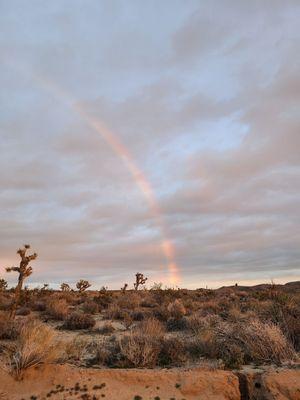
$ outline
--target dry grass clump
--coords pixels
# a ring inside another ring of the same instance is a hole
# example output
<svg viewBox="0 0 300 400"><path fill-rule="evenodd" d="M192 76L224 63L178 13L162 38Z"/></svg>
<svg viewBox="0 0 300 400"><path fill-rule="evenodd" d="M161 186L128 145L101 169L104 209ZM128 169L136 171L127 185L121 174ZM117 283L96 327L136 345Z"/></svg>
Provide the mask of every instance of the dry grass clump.
<svg viewBox="0 0 300 400"><path fill-rule="evenodd" d="M90 300L88 300L84 302L81 307L84 313L91 314L97 314L95 313L99 312L99 308L98 304L94 301Z"/></svg>
<svg viewBox="0 0 300 400"><path fill-rule="evenodd" d="M164 335L166 331L164 324L160 321L154 318L148 318L150 319L144 321L140 324L136 330L136 331L148 336L153 337L162 338Z"/></svg>
<svg viewBox="0 0 300 400"><path fill-rule="evenodd" d="M63 320L67 317L69 309L68 303L67 303L65 299L61 299L53 298L47 303L46 310L47 314L52 318L56 320Z"/></svg>
<svg viewBox="0 0 300 400"><path fill-rule="evenodd" d="M97 333L105 335L109 335L113 333L115 330L115 329L112 324L111 322L106 322L104 325L97 330Z"/></svg>
<svg viewBox="0 0 300 400"><path fill-rule="evenodd" d="M158 357L160 350L160 345L159 341L155 338L135 332L131 332L120 339L119 343L122 356L128 361L128 366L140 367L145 368L152 368L157 365Z"/></svg>
<svg viewBox="0 0 300 400"><path fill-rule="evenodd" d="M177 299L173 302L169 303L167 309L171 318L178 319L179 319L186 315L186 310L181 300L179 299Z"/></svg>
<svg viewBox="0 0 300 400"><path fill-rule="evenodd" d="M153 318L147 320L142 322L138 327L128 334L120 339L119 343L121 355L128 361L128 366L153 368L158 363L158 359L161 348L160 342L165 332L164 327L161 322Z"/></svg>
<svg viewBox="0 0 300 400"><path fill-rule="evenodd" d="M181 338L175 337L166 337L161 340L161 345L160 349L158 362L160 366L180 366L187 361L187 352L184 343Z"/></svg>
<svg viewBox="0 0 300 400"><path fill-rule="evenodd" d="M74 312L69 315L68 315L63 324L62 328L70 330L90 329L91 328L95 325L95 321L91 315L78 312Z"/></svg>
<svg viewBox="0 0 300 400"><path fill-rule="evenodd" d="M10 320L8 314L4 312L0 312L0 340L13 340L17 338L20 332L21 325L18 321Z"/></svg>
<svg viewBox="0 0 300 400"><path fill-rule="evenodd" d="M46 310L46 305L45 301L39 300L34 301L31 305L31 309L34 311L43 312Z"/></svg>
<svg viewBox="0 0 300 400"><path fill-rule="evenodd" d="M259 364L263 364L274 363L279 365L283 362L294 360L296 359L296 354L293 348L278 326L272 323L264 323L258 320L254 320L244 323L238 323L236 324L224 322L215 327L212 333L211 340L212 345L215 349L217 356L223 360L226 366L236 368L244 363L253 362Z"/></svg>
<svg viewBox="0 0 300 400"><path fill-rule="evenodd" d="M123 295L118 298L117 303L120 309L125 310L133 310L137 309L140 305L141 300L141 296L137 293L127 292L126 291Z"/></svg>
<svg viewBox="0 0 300 400"><path fill-rule="evenodd" d="M264 363L273 362L277 364L287 361L294 360L296 357L295 351L288 342L286 337L284 336L280 327L272 323L263 323L258 320L254 320L249 323L245 324L242 332L242 336L246 350L246 355L253 361L260 363Z"/></svg>
<svg viewBox="0 0 300 400"><path fill-rule="evenodd" d="M30 314L31 312L30 308L25 306L22 307L21 307L16 311L16 315L19 316L26 316Z"/></svg>
<svg viewBox="0 0 300 400"><path fill-rule="evenodd" d="M81 361L88 353L88 349L90 344L88 340L86 339L76 337L76 338L72 339L64 344L64 355L63 357L65 361Z"/></svg>
<svg viewBox="0 0 300 400"><path fill-rule="evenodd" d="M23 373L28 368L42 364L54 362L59 357L60 349L56 340L56 334L54 330L37 320L31 320L21 328L19 337L15 343L7 348L5 353L6 357L6 368L18 379L22 378Z"/></svg>

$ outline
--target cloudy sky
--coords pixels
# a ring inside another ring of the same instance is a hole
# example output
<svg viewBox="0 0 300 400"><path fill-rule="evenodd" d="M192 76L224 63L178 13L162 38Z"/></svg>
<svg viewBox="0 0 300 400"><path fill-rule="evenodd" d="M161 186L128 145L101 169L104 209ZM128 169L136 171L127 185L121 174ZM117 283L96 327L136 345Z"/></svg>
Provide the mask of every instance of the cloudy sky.
<svg viewBox="0 0 300 400"><path fill-rule="evenodd" d="M151 281L191 288L239 283L284 282L299 279L300 249L300 111L300 4L298 0L224 0L220 1L160 0L51 0L0 0L0 276L7 276L3 267L17 263L16 248L28 241L39 255L28 283L36 285L46 282L54 286L64 281L73 284L80 278L88 278L95 288L105 285L117 289L125 282L132 283L136 271L144 272ZM17 276L9 276L11 284Z"/></svg>

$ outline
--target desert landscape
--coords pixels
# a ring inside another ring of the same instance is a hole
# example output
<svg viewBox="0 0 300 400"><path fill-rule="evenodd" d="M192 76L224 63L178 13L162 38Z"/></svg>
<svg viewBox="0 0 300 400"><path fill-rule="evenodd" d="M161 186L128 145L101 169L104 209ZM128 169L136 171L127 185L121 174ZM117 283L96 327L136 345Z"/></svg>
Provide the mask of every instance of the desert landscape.
<svg viewBox="0 0 300 400"><path fill-rule="evenodd" d="M219 399L300 399L300 282L291 282L283 285L265 284L250 287L235 285L214 290L201 288L194 290L174 288L163 288L161 284L155 284L150 288L146 287L147 277L138 272L132 285L125 283L120 290L109 290L104 287L99 290L89 290L92 284L85 280L78 281L75 288L71 288L68 283L61 283L61 290L53 290L46 285L35 289L23 288L23 284L34 271L30 264L38 257L37 253L30 254L30 245L26 245L17 252L20 257L20 267L7 268L7 272L16 272L18 276L17 288L7 290L7 282L1 278L0 317L0 360L1 364L0 381L0 399L98 399L102 398L135 400L192 399L206 398Z"/></svg>
<svg viewBox="0 0 300 400"><path fill-rule="evenodd" d="M0 400L300 400L300 28L300 0L0 0Z"/></svg>

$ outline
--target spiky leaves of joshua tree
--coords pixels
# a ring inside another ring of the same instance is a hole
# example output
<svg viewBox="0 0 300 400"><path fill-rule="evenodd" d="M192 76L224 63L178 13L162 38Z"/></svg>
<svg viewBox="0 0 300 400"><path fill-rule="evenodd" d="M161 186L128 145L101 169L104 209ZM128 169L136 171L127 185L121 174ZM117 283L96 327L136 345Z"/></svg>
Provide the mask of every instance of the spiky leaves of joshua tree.
<svg viewBox="0 0 300 400"><path fill-rule="evenodd" d="M86 280L81 279L80 281L76 283L76 286L79 291L79 292L83 292L91 286L91 284Z"/></svg>
<svg viewBox="0 0 300 400"><path fill-rule="evenodd" d="M25 279L32 274L32 267L28 264L37 258L37 253L34 253L28 256L27 252L30 248L30 244L25 244L23 248L18 249L17 253L21 258L20 262L19 267L10 267L6 268L6 272L16 272L19 274L18 279L18 283L15 289L15 297L11 308L10 317L12 320L15 316L17 307L19 303L23 284Z"/></svg>
<svg viewBox="0 0 300 400"><path fill-rule="evenodd" d="M65 292L69 292L71 289L70 285L66 283L62 283L60 287L61 291Z"/></svg>
<svg viewBox="0 0 300 400"><path fill-rule="evenodd" d="M3 291L5 291L7 289L8 285L7 281L3 278L0 278L0 292Z"/></svg>
<svg viewBox="0 0 300 400"><path fill-rule="evenodd" d="M146 277L141 273L137 272L135 276L136 276L136 282L134 284L134 289L137 290L138 290L138 289L140 285L144 285L146 282L148 278Z"/></svg>

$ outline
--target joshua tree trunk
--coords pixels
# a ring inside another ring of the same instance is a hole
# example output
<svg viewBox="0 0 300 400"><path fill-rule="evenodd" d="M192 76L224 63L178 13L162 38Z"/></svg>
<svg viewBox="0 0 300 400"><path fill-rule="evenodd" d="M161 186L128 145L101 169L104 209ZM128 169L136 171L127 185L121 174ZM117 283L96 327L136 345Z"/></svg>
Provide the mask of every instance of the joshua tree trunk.
<svg viewBox="0 0 300 400"><path fill-rule="evenodd" d="M18 279L18 283L15 289L15 296L13 302L11 306L11 310L9 316L10 319L14 319L16 314L16 312L20 299L22 288L24 280L23 276L20 275Z"/></svg>

